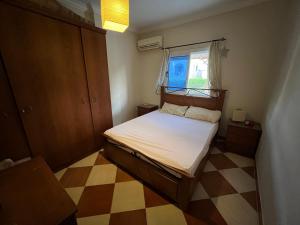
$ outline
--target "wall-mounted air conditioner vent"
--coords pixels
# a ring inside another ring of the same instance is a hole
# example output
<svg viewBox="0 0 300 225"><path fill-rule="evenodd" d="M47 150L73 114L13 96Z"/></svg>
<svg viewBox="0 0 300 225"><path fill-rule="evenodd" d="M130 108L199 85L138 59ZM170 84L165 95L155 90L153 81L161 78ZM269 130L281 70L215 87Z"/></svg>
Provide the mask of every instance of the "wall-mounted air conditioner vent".
<svg viewBox="0 0 300 225"><path fill-rule="evenodd" d="M138 40L137 45L138 50L143 51L155 49L161 48L162 46L162 36L157 36L153 37L144 39Z"/></svg>

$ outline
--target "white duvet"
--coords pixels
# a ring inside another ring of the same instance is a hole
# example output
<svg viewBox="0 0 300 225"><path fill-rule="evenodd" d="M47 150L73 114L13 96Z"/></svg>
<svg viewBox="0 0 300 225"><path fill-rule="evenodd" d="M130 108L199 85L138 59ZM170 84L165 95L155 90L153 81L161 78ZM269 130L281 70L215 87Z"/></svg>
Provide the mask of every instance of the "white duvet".
<svg viewBox="0 0 300 225"><path fill-rule="evenodd" d="M207 153L211 142L218 129L218 124L186 118L157 111L155 111L126 122L110 129L105 132L105 135L135 150L160 163L166 166L177 170L189 176L193 176L200 162Z"/></svg>

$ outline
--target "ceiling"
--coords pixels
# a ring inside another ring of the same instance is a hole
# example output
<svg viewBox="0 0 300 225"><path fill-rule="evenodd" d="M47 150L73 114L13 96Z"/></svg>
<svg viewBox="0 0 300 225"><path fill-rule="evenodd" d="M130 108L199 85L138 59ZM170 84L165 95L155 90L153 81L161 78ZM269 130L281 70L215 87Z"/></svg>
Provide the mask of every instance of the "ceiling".
<svg viewBox="0 0 300 225"><path fill-rule="evenodd" d="M130 0L130 30L138 32L146 32L158 29L174 26L188 22L223 13L264 2L269 0ZM90 1L94 9L95 13L99 13L99 5L100 0L76 0L84 4Z"/></svg>

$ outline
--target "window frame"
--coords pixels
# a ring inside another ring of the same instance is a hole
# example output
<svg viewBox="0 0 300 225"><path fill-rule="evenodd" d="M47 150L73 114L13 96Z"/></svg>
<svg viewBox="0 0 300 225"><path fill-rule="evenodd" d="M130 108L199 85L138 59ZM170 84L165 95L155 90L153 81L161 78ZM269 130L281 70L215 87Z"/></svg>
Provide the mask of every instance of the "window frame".
<svg viewBox="0 0 300 225"><path fill-rule="evenodd" d="M170 59L173 57L188 56L188 66L187 73L186 84L184 88L188 88L188 84L190 69L191 55L192 53L203 52L207 52L208 58L209 58L209 46L205 46L205 47L189 49L181 50L174 51L170 52L168 60L168 68L167 72L166 81L167 86L169 86L169 67ZM175 91L178 94L188 94L188 89L180 90L178 88L178 91ZM196 96L203 95L200 93L198 94L190 94L188 95ZM207 76L208 90L209 88L209 81ZM169 89L167 90L173 92L174 90L170 89ZM208 61L208 67L209 65L209 60ZM201 89L200 87L199 89ZM208 71L208 68L207 69Z"/></svg>

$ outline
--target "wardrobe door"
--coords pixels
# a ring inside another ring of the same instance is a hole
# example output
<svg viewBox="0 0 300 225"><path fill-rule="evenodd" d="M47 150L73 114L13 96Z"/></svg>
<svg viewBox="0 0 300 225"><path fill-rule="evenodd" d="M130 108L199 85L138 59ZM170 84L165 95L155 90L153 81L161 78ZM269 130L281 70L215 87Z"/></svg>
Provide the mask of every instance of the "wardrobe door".
<svg viewBox="0 0 300 225"><path fill-rule="evenodd" d="M23 122L28 139L33 155L42 155L53 169L59 168L94 150L93 128L82 49L81 41L80 28L37 14L4 4L0 3L0 40L1 49L9 78Z"/></svg>
<svg viewBox="0 0 300 225"><path fill-rule="evenodd" d="M11 91L5 72L5 69L0 55L0 161L6 158L10 158L14 160L18 160L30 156L30 152L27 143L24 131L18 113Z"/></svg>
<svg viewBox="0 0 300 225"><path fill-rule="evenodd" d="M106 44L105 35L97 32L81 28L82 41L83 45L84 53L87 75L89 91L91 105L92 111L96 142L98 148L102 146L104 138L102 134L106 130L112 127L112 117L110 95L109 81L106 48Z"/></svg>

